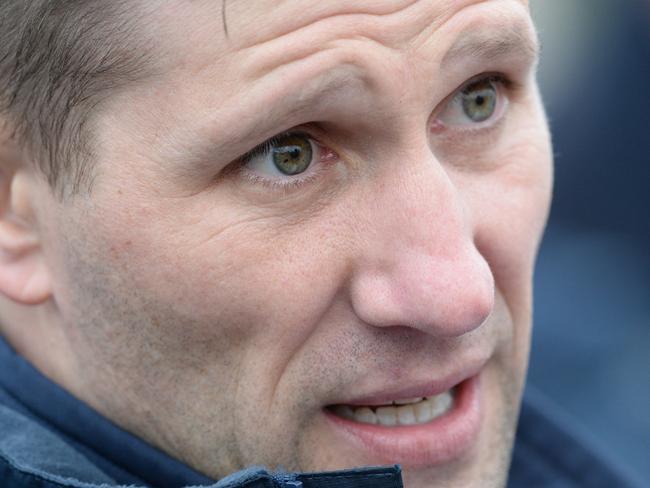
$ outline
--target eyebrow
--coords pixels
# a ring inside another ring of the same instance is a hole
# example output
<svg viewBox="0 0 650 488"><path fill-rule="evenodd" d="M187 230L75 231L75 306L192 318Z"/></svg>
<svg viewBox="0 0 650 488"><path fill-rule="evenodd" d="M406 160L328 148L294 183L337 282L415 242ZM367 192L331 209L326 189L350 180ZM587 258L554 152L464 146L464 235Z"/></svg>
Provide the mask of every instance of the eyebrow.
<svg viewBox="0 0 650 488"><path fill-rule="evenodd" d="M490 61L513 55L536 61L539 57L540 47L537 38L531 34L529 30L520 24L516 24L498 32L472 31L461 35L448 50L442 60L440 66L443 70L465 58L472 58Z"/></svg>
<svg viewBox="0 0 650 488"><path fill-rule="evenodd" d="M188 154L192 161L203 163L222 157L219 148L223 146L229 153L233 147L238 147L239 156L251 149L250 145L251 138L259 143L278 132L277 120L299 120L307 111L326 110L336 105L332 100L333 95L339 98L346 93L348 98L356 95L366 81L362 74L354 71L343 71L340 66L335 69L324 71L310 78L294 90L269 104L265 118L254 118L237 129L231 125L225 128L211 121L198 121L196 126L185 132L190 138L171 138L173 149L165 148L168 154L179 153ZM196 140L196 134L201 134L200 138ZM210 134L218 137L211 139ZM211 163L208 168L214 168ZM241 114L237 117L242 120Z"/></svg>

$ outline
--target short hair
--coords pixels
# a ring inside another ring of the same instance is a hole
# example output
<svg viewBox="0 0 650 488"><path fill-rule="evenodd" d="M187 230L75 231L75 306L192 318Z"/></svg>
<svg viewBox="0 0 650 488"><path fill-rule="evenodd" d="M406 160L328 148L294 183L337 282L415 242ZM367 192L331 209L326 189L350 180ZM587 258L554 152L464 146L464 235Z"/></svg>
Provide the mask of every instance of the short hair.
<svg viewBox="0 0 650 488"><path fill-rule="evenodd" d="M141 2L131 0L0 0L0 118L13 138L27 150L52 187L61 196L77 192L92 181L89 162L93 154L89 127L93 114L110 93L142 78L148 70L147 50L143 45L145 40L138 27L145 13Z"/></svg>

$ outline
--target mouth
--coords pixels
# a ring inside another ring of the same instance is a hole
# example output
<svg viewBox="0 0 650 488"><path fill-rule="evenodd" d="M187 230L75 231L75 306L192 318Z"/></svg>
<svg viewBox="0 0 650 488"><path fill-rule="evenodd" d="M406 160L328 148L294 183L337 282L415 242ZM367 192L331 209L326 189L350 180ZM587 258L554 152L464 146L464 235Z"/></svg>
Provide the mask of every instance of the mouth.
<svg viewBox="0 0 650 488"><path fill-rule="evenodd" d="M482 421L480 371L459 380L453 379L427 387L408 389L409 393L420 390L420 394L407 396L398 392L389 399L389 393L376 397L325 407L324 412L331 426L349 442L357 446L370 462L385 464L399 463L404 467L418 468L443 464L457 460L468 454L477 443Z"/></svg>
<svg viewBox="0 0 650 488"><path fill-rule="evenodd" d="M378 405L358 406L338 405L330 407L334 414L346 419L360 423L392 427L398 425L420 425L425 424L448 413L454 405L456 394L456 387L437 395L426 397L419 397L408 399L400 399L394 400L388 405Z"/></svg>

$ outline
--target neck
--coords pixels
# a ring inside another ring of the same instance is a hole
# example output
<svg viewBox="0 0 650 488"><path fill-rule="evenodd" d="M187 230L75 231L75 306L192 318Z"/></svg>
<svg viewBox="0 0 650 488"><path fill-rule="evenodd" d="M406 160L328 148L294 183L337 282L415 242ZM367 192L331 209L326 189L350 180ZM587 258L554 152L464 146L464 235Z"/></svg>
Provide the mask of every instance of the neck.
<svg viewBox="0 0 650 488"><path fill-rule="evenodd" d="M74 358L54 303L49 301L39 305L33 305L27 306L15 303L0 294L0 333L13 349L19 354L26 359L43 374L56 383L67 388L73 382L75 377Z"/></svg>

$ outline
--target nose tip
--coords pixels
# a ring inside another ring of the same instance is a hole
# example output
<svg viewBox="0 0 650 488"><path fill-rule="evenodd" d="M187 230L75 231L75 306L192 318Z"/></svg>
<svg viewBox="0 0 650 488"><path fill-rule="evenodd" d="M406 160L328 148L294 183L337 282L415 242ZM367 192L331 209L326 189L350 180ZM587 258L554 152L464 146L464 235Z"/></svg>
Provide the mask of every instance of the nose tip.
<svg viewBox="0 0 650 488"><path fill-rule="evenodd" d="M479 269L462 272L455 276L454 282L448 285L447 290L439 293L440 300L436 300L435 305L440 311L434 315L433 323L430 317L428 326L440 334L452 336L457 336L465 334L479 327L488 319L494 307L494 284L492 275L487 265L483 266L476 264ZM450 300L445 308L443 300Z"/></svg>
<svg viewBox="0 0 650 488"><path fill-rule="evenodd" d="M359 240L359 248L355 248L349 292L352 306L359 319L370 325L381 327L411 327L440 338L461 336L481 326L492 312L494 304L494 277L488 264L477 245L471 201L466 200L467 194L458 190L462 181L453 181L443 165L430 153L427 145L415 144L411 150L411 164L385 166L387 170L378 174L378 181L383 183L370 203L360 202L358 215L367 216L368 237Z"/></svg>
<svg viewBox="0 0 650 488"><path fill-rule="evenodd" d="M352 287L352 303L358 317L366 323L379 327L404 326L418 329L428 334L439 337L451 337L463 335L481 326L488 318L494 308L494 281L488 265L476 249L472 248L446 258L424 254L404 256L391 268L358 276Z"/></svg>

